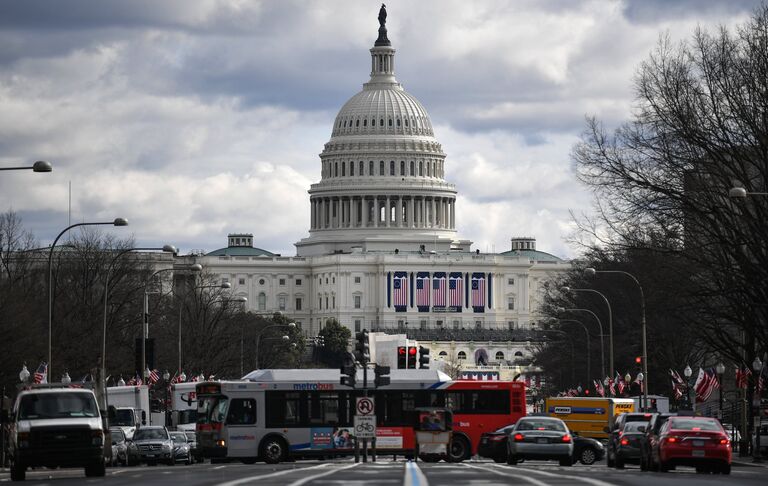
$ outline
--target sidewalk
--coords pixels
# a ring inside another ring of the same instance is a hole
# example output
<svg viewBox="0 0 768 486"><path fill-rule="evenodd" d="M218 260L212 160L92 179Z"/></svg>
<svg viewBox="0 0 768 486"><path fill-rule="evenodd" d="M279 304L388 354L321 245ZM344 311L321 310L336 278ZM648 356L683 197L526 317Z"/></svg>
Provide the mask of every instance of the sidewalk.
<svg viewBox="0 0 768 486"><path fill-rule="evenodd" d="M757 463L753 462L751 457L733 457L732 460L732 466L737 467L757 467L761 468L768 469L768 461L764 460L763 462Z"/></svg>

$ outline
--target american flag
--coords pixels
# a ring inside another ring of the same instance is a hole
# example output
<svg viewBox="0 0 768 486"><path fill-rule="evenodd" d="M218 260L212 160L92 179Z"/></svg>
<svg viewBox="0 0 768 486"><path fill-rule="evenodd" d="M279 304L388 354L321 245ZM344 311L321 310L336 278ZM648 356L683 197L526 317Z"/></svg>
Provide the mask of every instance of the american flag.
<svg viewBox="0 0 768 486"><path fill-rule="evenodd" d="M605 397L605 390L603 384L598 380L593 380L596 392L599 396L604 397Z"/></svg>
<svg viewBox="0 0 768 486"><path fill-rule="evenodd" d="M430 303L429 294L429 276L417 276L416 281L416 306L422 306L429 307Z"/></svg>
<svg viewBox="0 0 768 486"><path fill-rule="evenodd" d="M170 381L170 384L175 384L180 382L180 376L179 378L178 372L176 372Z"/></svg>
<svg viewBox="0 0 768 486"><path fill-rule="evenodd" d="M150 384L154 384L158 382L160 377L159 372L155 369L154 369L149 372L148 376L148 380Z"/></svg>
<svg viewBox="0 0 768 486"><path fill-rule="evenodd" d="M406 275L395 275L393 285L394 290L393 294L394 307L406 307L408 302L408 283Z"/></svg>
<svg viewBox="0 0 768 486"><path fill-rule="evenodd" d="M616 375L616 380L617 390L618 394L623 394L626 384L623 378L617 372Z"/></svg>
<svg viewBox="0 0 768 486"><path fill-rule="evenodd" d="M700 368L696 382L694 386L696 393L696 397L697 401L702 402L706 401L711 395L713 391L719 387L719 385L714 370L704 370Z"/></svg>
<svg viewBox="0 0 768 486"><path fill-rule="evenodd" d="M141 386L143 383L143 381L139 374L137 373L135 377L130 379L127 383L127 385L134 386Z"/></svg>
<svg viewBox="0 0 768 486"><path fill-rule="evenodd" d="M34 374L33 380L35 384L47 383L47 363L41 362Z"/></svg>
<svg viewBox="0 0 768 486"><path fill-rule="evenodd" d="M736 384L737 388L742 388L746 389L747 387L749 377L751 374L751 370L748 368L740 369L742 368L736 368Z"/></svg>
<svg viewBox="0 0 768 486"><path fill-rule="evenodd" d="M476 278L478 277L472 277L471 286L472 291L471 293L472 307L485 307L485 277Z"/></svg>
<svg viewBox="0 0 768 486"><path fill-rule="evenodd" d="M200 376L197 375L193 376L190 380L190 382L197 382L199 381L199 377Z"/></svg>
<svg viewBox="0 0 768 486"><path fill-rule="evenodd" d="M615 384L614 380L609 378L609 391L610 395L615 396L616 396L616 391Z"/></svg>
<svg viewBox="0 0 768 486"><path fill-rule="evenodd" d="M445 280L446 281L444 274L443 274L438 277L436 275L433 279L433 305L437 307L444 307L446 304Z"/></svg>
<svg viewBox="0 0 768 486"><path fill-rule="evenodd" d="M450 277L449 282L449 301L448 305L454 307L462 307L463 303L463 281L460 275L457 277Z"/></svg>

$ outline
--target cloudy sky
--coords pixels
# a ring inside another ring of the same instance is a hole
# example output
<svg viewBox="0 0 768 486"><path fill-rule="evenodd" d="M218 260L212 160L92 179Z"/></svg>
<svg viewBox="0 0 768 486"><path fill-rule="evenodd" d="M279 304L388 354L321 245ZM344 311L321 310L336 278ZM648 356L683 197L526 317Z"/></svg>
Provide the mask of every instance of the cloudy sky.
<svg viewBox="0 0 768 486"><path fill-rule="evenodd" d="M379 2L364 0L309 1L183 0L71 0L49 1L26 0L0 3L0 167L28 165L41 158L54 164L53 174L0 171L0 211L14 209L44 245L67 225L70 181L72 222L128 218L129 228L109 230L133 236L140 245L176 244L184 251L225 247L227 232L252 232L257 246L286 255L296 254L293 243L308 235L309 215L308 187L320 178L319 152L329 138L335 113L369 79L369 50L377 35ZM569 212L589 212L592 198L575 180L569 153L584 127L584 115L596 115L612 127L629 117L632 107L632 77L637 65L649 54L662 32L677 40L688 39L696 27L733 26L747 19L758 0L428 1L387 1L389 37L397 51L397 78L426 107L447 157L446 178L458 187L457 221L459 237L473 240L481 251L507 251L512 235L536 236L539 248L567 258L578 255L564 240L573 229Z"/></svg>

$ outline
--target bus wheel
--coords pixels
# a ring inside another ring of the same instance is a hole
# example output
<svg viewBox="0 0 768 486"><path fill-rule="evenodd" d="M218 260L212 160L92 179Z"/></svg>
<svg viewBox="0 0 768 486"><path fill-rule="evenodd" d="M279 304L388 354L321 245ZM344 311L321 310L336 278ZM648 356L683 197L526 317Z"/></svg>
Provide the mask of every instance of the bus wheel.
<svg viewBox="0 0 768 486"><path fill-rule="evenodd" d="M278 437L269 437L262 443L261 450L261 456L267 464L276 464L284 460L287 455L287 446L284 440Z"/></svg>
<svg viewBox="0 0 768 486"><path fill-rule="evenodd" d="M469 458L470 452L470 448L469 444L465 438L458 436L453 438L453 439L449 445L449 454L448 454L450 462L461 462Z"/></svg>

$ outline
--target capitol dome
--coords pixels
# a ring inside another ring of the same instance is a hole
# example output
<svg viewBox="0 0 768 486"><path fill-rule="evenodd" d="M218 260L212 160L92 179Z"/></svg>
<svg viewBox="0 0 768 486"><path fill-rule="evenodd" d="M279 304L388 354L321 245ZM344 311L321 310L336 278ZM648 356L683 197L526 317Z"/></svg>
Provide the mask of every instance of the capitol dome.
<svg viewBox="0 0 768 486"><path fill-rule="evenodd" d="M335 118L330 137L321 154L321 180L310 187L310 237L296 243L298 256L306 256L363 251L423 251L428 244L430 248L450 248L455 237L456 187L445 180L445 155L439 142L435 139L431 121L424 106L395 79L395 50L387 37L385 9L382 5L379 15L379 35L371 50L370 78L361 91L350 98L342 107Z"/></svg>

